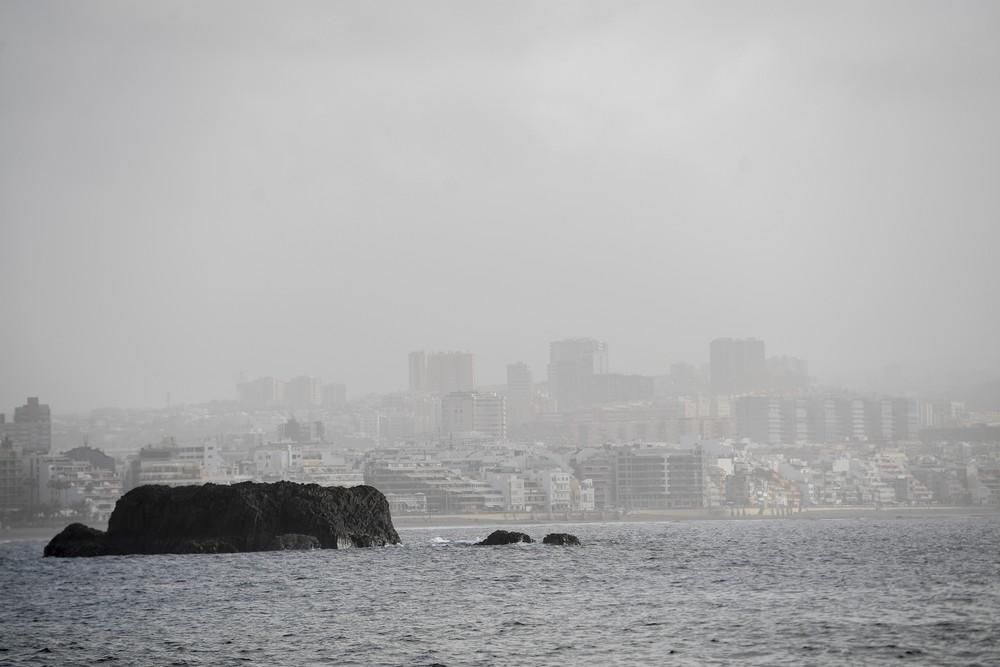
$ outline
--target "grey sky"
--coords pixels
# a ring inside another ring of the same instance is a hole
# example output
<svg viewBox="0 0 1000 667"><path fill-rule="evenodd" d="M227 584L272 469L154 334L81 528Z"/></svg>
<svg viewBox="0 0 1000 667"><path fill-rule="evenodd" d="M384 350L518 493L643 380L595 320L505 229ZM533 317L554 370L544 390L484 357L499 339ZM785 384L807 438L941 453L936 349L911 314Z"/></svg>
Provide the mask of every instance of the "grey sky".
<svg viewBox="0 0 1000 667"><path fill-rule="evenodd" d="M481 3L0 2L0 412L38 393L58 411L111 404L139 406L231 396L238 373L284 377L308 373L347 383L351 392L403 388L410 348L476 351L481 381L502 381L504 363L522 359L543 376L548 340L588 334L609 341L612 370L657 373L673 360L704 360L710 337L754 335L766 339L769 353L794 353L833 378L890 362L997 369L1000 362L1000 5L994 2L664 3Z"/></svg>

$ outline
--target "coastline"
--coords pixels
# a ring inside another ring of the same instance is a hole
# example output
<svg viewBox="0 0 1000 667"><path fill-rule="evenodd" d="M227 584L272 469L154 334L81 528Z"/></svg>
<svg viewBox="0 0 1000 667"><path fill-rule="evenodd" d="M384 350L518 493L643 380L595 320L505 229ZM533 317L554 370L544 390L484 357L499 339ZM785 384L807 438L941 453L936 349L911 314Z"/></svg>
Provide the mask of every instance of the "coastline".
<svg viewBox="0 0 1000 667"><path fill-rule="evenodd" d="M782 515L747 510L744 516L732 516L728 509L710 510L640 510L622 514L611 512L457 514L451 515L401 515L392 517L396 528L428 528L599 523L645 523L691 521L825 520L862 518L885 519L901 519L968 516L1000 516L1000 507L962 506L893 507L877 509L872 506L843 506L839 507L817 507Z"/></svg>
<svg viewBox="0 0 1000 667"><path fill-rule="evenodd" d="M878 509L872 506L832 506L828 507L814 507L807 510L781 515L766 512L762 514L748 508L743 516L732 516L729 509L705 510L639 510L621 514L615 512L525 513L488 513L437 515L401 515L393 517L393 523L397 529L419 529L467 527L568 524L633 523L664 523L684 521L744 521L781 520L802 521L856 519L909 519L939 517L994 516L1000 517L1000 506L957 506L885 507ZM0 528L0 543L12 541L48 541L72 521L65 522ZM86 525L102 530L108 529L106 522Z"/></svg>

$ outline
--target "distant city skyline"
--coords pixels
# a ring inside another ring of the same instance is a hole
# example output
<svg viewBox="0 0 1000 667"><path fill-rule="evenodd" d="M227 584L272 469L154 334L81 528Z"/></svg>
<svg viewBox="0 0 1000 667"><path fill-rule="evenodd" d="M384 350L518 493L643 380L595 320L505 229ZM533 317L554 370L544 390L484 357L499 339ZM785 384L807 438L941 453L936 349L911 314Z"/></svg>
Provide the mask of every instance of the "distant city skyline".
<svg viewBox="0 0 1000 667"><path fill-rule="evenodd" d="M233 373L231 383L219 383L217 393L200 395L190 398L170 390L163 392L161 403L111 402L80 405L68 404L60 405L56 399L49 399L58 415L113 407L135 409L161 408L171 404L195 404L218 400L225 401L241 398L245 390L252 392L251 398L243 397L244 402L260 407L273 406L302 407L341 404L347 399L370 394L383 394L415 390L415 362L422 360L424 391L442 394L508 384L511 365L521 366L533 376L535 384L548 382L554 345L590 341L602 344L600 364L601 372L654 377L671 375L680 365L705 373L705 395L774 389L780 393L781 387L762 384L761 368L755 369L757 386L743 385L714 386L710 370L713 351L719 344L759 343L758 351L772 368L763 368L764 373L774 372L774 365L793 364L808 365L808 379L814 384L843 387L858 390L891 390L890 383L924 386L932 378L938 377L943 386L950 381L975 382L1000 381L1000 369L994 374L988 369L937 369L899 364L883 364L856 372L832 373L826 376L813 372L814 362L770 348L765 341L751 336L744 338L714 338L705 344L703 358L686 360L670 358L653 365L655 370L640 368L626 372L613 364L617 346L581 336L547 342L548 357L535 363L513 358L503 362L499 370L488 368L492 372L482 373L482 356L475 351L442 352L432 349L406 352L402 362L397 358L393 381L380 387L370 383L357 386L344 382L341 375L312 373L307 370L289 374L257 372L245 369ZM51 391L11 390L14 398L6 401L5 405L13 405L27 394L39 394L48 397L60 395L57 387ZM429 362L439 367L430 374L439 378L448 373L453 380L434 380L432 389L426 375ZM266 381L272 384L268 387L261 386ZM292 392L286 401L285 391Z"/></svg>

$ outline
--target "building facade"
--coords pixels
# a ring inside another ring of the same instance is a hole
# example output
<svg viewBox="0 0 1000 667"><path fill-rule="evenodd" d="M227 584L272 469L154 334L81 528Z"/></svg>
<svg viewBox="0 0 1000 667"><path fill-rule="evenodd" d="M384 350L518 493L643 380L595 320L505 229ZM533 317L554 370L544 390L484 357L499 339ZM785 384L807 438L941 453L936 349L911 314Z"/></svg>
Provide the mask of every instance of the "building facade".
<svg viewBox="0 0 1000 667"><path fill-rule="evenodd" d="M10 438L12 445L20 451L23 456L29 456L35 454L48 454L51 449L52 432L50 407L46 404L40 404L38 397L29 397L24 405L15 408L12 422L8 421L5 415L0 414L0 440L5 436Z"/></svg>
<svg viewBox="0 0 1000 667"><path fill-rule="evenodd" d="M592 384L592 378L596 375L602 375L608 373L608 350L607 343L589 338L579 338L550 342L550 358L548 368L548 380L550 392L556 402L558 410L565 411L585 406L588 402L587 393Z"/></svg>
<svg viewBox="0 0 1000 667"><path fill-rule="evenodd" d="M710 342L710 384L713 395L730 395L766 391L768 387L768 376L764 342L755 338L743 339L721 338Z"/></svg>

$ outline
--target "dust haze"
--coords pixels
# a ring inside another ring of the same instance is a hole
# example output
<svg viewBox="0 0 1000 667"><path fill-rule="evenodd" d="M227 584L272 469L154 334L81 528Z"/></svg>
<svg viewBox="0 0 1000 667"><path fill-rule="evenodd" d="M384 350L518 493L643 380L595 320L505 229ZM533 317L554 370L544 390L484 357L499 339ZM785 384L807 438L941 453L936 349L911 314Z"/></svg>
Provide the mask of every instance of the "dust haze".
<svg viewBox="0 0 1000 667"><path fill-rule="evenodd" d="M68 3L3 1L0 10L0 403L8 409L37 394L61 412L111 405L137 407L232 398L241 378L313 375L348 386L351 395L406 389L408 352L420 349L474 352L477 384L504 384L507 364L520 361L544 379L550 341L587 336L608 342L608 369L623 374L665 375L673 362L707 363L711 339L758 337L774 352L808 360L811 375L824 381L861 386L889 365L914 374L969 374L984 382L1000 376L1000 123L1000 7L990 2L702 3Z"/></svg>

